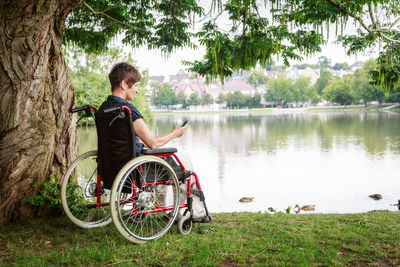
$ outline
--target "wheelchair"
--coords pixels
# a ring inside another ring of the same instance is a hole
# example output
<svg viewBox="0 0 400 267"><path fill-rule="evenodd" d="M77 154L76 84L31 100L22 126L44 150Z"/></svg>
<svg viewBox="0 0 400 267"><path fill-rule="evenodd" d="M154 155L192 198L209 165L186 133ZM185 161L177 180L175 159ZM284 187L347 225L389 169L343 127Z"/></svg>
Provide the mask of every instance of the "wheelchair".
<svg viewBox="0 0 400 267"><path fill-rule="evenodd" d="M61 200L63 208L66 214L73 223L82 228L90 228L101 227L113 222L120 234L128 240L138 244L159 238L165 234L176 221L179 233L184 234L190 233L193 223L193 196L197 196L203 202L206 214L200 222L210 222L212 218L207 209L204 196L196 173L186 169L177 155L177 148L144 149L141 156L136 156L135 149L135 135L129 108L121 106L98 112L94 106L87 105L79 108L72 109L71 113L85 111L78 121L85 117L94 117L98 136L98 150L89 151L79 156L66 171L61 184ZM181 196L181 188L186 188L185 196Z"/></svg>

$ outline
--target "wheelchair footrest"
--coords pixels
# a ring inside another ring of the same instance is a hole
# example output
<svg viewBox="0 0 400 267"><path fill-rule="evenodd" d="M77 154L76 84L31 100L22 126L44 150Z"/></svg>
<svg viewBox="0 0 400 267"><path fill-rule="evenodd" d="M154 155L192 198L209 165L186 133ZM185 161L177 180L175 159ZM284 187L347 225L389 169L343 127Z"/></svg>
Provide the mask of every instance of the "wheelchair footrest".
<svg viewBox="0 0 400 267"><path fill-rule="evenodd" d="M212 217L211 215L207 215L201 218L192 219L193 222L200 223L211 223L212 221Z"/></svg>

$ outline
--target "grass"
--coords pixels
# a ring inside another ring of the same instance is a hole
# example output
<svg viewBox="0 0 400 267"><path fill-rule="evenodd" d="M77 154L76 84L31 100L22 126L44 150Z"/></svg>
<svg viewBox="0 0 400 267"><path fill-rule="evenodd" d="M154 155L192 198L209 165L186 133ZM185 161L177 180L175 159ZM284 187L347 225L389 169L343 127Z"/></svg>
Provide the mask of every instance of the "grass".
<svg viewBox="0 0 400 267"><path fill-rule="evenodd" d="M81 229L73 225L65 216L49 220L39 219L23 223L7 224L0 224L0 266L115 266L168 266L191 265L195 266L270 265L304 265L308 266L325 265L391 266L400 264L400 212L371 212L360 214L322 214L300 215L257 213L230 213L214 214L214 221L210 224L195 224L190 235L180 235L174 226L163 238L140 245L136 245L128 242L118 233L113 225L97 229Z"/></svg>

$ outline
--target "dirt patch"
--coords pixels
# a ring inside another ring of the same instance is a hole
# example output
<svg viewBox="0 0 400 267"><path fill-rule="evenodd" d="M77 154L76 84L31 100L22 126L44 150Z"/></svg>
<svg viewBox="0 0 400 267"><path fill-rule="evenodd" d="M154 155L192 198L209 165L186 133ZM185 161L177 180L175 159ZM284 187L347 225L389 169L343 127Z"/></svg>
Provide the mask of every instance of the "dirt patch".
<svg viewBox="0 0 400 267"><path fill-rule="evenodd" d="M221 266L228 267L233 266L237 266L239 262L232 257L234 256L229 255L228 256L224 258L221 262Z"/></svg>
<svg viewBox="0 0 400 267"><path fill-rule="evenodd" d="M240 226L243 225L238 222L234 221L229 221L231 222L220 222L219 225L224 226Z"/></svg>

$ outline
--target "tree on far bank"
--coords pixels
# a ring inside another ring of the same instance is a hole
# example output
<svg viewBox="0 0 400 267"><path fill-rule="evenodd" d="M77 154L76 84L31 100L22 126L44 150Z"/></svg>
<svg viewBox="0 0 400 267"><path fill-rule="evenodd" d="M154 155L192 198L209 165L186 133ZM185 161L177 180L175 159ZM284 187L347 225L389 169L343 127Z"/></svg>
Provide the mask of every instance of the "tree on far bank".
<svg viewBox="0 0 400 267"><path fill-rule="evenodd" d="M311 81L309 77L301 76L294 80L287 78L283 75L281 75L276 78L270 79L268 83L268 87L266 92L264 96L265 101L275 104L289 103L300 102L306 102L310 101L313 102L317 102L318 98L317 94L315 90L311 85Z"/></svg>
<svg viewBox="0 0 400 267"><path fill-rule="evenodd" d="M274 100L278 103L285 102L290 102L295 101L295 94L293 86L293 80L287 78L283 75L280 75L276 78L270 79L268 83L268 87L267 92L270 91L272 92L267 94L269 95L273 95L276 100ZM266 99L266 101L270 101L268 100Z"/></svg>
<svg viewBox="0 0 400 267"><path fill-rule="evenodd" d="M225 102L225 95L224 93L220 93L217 98L216 102L217 104L221 104Z"/></svg>
<svg viewBox="0 0 400 267"><path fill-rule="evenodd" d="M201 99L199 93L196 91L195 91L189 96L188 101L187 100L189 106L196 106L200 105L201 101Z"/></svg>
<svg viewBox="0 0 400 267"><path fill-rule="evenodd" d="M176 98L177 104L181 104L183 106L181 107L185 107L187 106L187 102L186 95L185 96L184 92L180 91L182 92L179 92L176 96Z"/></svg>
<svg viewBox="0 0 400 267"><path fill-rule="evenodd" d="M265 101L273 106L275 106L281 102L281 101L276 91L272 89L268 88L266 91L266 93L264 95L264 99Z"/></svg>
<svg viewBox="0 0 400 267"><path fill-rule="evenodd" d="M232 109L237 109L247 107L247 97L240 91L236 91L232 92L229 92L226 96L226 98L227 106Z"/></svg>
<svg viewBox="0 0 400 267"><path fill-rule="evenodd" d="M351 87L352 94L355 99L359 101L360 100L367 106L368 103L372 101L378 101L379 103L383 102L385 95L383 91L379 89L377 85L371 83L373 82L370 73L376 68L376 64L375 60L371 59L364 63L363 67L355 71L352 82Z"/></svg>
<svg viewBox="0 0 400 267"><path fill-rule="evenodd" d="M323 91L329 82L332 80L333 76L331 72L322 68L320 70L320 77L319 77L314 85L314 87L319 96L322 96L323 92Z"/></svg>
<svg viewBox="0 0 400 267"><path fill-rule="evenodd" d="M261 99L262 95L257 93L252 96L249 96L247 100L247 107L250 108L260 108L262 107L261 103Z"/></svg>
<svg viewBox="0 0 400 267"><path fill-rule="evenodd" d="M201 104L204 105L210 105L214 103L214 100L212 96L210 96L212 95L208 93L204 95L201 101Z"/></svg>
<svg viewBox="0 0 400 267"><path fill-rule="evenodd" d="M353 100L353 96L351 93L351 79L353 79L349 76L347 77L339 78L332 80L324 90L323 93L323 98L330 102L335 103L339 103L343 105L347 105L351 104Z"/></svg>
<svg viewBox="0 0 400 267"><path fill-rule="evenodd" d="M262 90L262 87L265 87L266 83L267 85L268 78L263 72L259 70L255 70L249 75L247 79L247 83L249 84L257 90L257 91Z"/></svg>
<svg viewBox="0 0 400 267"><path fill-rule="evenodd" d="M152 92L152 102L155 106L162 107L168 107L177 104L177 100L174 89L170 83L161 83L153 82L152 84L151 82Z"/></svg>
<svg viewBox="0 0 400 267"><path fill-rule="evenodd" d="M314 102L312 103L318 102L318 95L315 90L311 85L311 81L310 77L308 77L301 75L294 81L293 86L294 89L296 93L296 96L295 101L302 102L309 102L307 101Z"/></svg>

